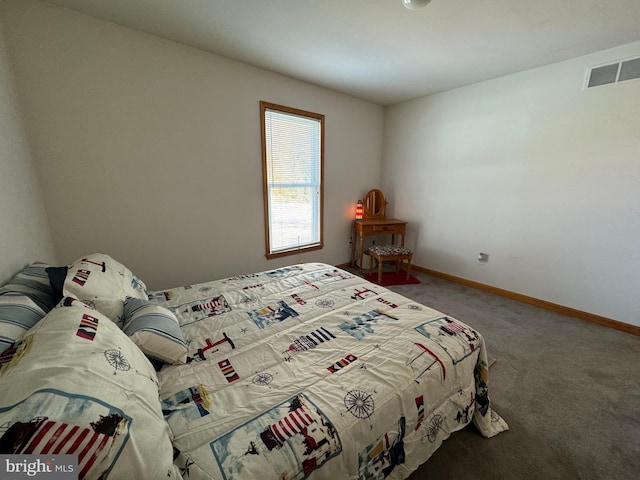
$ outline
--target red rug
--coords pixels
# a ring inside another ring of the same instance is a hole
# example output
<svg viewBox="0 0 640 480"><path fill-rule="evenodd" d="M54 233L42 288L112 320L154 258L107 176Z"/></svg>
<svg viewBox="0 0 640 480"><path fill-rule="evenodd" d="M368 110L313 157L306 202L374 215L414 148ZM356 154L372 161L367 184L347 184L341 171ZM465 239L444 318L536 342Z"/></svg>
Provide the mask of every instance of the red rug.
<svg viewBox="0 0 640 480"><path fill-rule="evenodd" d="M381 286L403 285L412 284L418 284L421 282L416 278L410 275L408 279L406 277L406 272L401 270L400 272L382 272L382 281L379 283L377 282L378 276L377 272L371 273L363 273L363 277L367 280L373 283L377 284Z"/></svg>

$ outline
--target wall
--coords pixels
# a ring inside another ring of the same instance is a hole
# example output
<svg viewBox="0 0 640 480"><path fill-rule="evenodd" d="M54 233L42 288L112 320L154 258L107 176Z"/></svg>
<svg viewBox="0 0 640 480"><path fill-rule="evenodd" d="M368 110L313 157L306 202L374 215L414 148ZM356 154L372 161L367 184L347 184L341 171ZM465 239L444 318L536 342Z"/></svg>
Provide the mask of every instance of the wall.
<svg viewBox="0 0 640 480"><path fill-rule="evenodd" d="M11 67L4 40L4 25L0 21L0 194L0 285L4 283L25 266L35 260L56 263L52 241L49 231L39 186L36 179L15 91Z"/></svg>
<svg viewBox="0 0 640 480"><path fill-rule="evenodd" d="M410 220L409 244L416 248L414 263L424 267L628 323L640 326L640 248L640 81L582 90L587 67L640 55L640 42L389 107L386 112L383 163L385 193L396 198L392 208L396 216ZM489 262L481 266L476 260L480 251L490 254Z"/></svg>
<svg viewBox="0 0 640 480"><path fill-rule="evenodd" d="M69 262L86 253L100 251L118 258L155 289L267 269L302 261L322 261L336 265L349 260L348 242L355 201L377 184L381 176L382 140L384 111L382 107L45 3L31 0L5 0L2 5L10 53L15 60L20 98L47 207L53 241L61 262ZM265 259L259 108L260 99L320 113L326 116L324 250L270 261Z"/></svg>

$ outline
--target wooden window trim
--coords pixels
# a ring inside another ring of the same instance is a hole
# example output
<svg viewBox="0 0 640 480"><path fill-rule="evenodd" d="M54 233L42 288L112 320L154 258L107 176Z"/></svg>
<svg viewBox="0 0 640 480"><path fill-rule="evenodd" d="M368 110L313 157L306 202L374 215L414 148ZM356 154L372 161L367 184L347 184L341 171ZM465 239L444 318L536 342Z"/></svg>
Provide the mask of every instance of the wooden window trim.
<svg viewBox="0 0 640 480"><path fill-rule="evenodd" d="M322 249L324 245L324 148L325 127L324 115L312 112L276 104L260 100L261 134L263 189L264 223L265 231L265 255L267 259L273 259ZM282 250L275 252L271 252L270 237L270 230L269 213L267 155L265 114L267 110L273 110L289 114L315 119L319 121L320 127L320 162L319 215L319 241L315 243L303 246Z"/></svg>

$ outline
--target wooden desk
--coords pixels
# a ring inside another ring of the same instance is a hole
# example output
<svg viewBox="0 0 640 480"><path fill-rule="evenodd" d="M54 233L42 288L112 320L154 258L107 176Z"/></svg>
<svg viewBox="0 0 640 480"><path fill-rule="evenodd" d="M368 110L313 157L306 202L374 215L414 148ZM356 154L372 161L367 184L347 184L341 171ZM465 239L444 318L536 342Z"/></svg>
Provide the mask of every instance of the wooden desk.
<svg viewBox="0 0 640 480"><path fill-rule="evenodd" d="M391 243L395 244L395 235L401 235L401 245L404 246L407 221L396 219L389 219L387 218L377 219L368 218L370 219L357 220L353 222L354 240L352 244L352 248L351 265L355 267L356 253L356 243L359 237L359 261L358 265L361 272L362 270L362 265L364 249L364 237L373 235L392 234Z"/></svg>

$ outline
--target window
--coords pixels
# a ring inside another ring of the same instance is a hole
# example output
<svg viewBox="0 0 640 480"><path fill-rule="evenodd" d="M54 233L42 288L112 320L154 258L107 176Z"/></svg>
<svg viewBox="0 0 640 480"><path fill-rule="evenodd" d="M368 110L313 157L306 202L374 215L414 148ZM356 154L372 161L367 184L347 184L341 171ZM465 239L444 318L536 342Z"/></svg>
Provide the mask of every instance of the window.
<svg viewBox="0 0 640 480"><path fill-rule="evenodd" d="M260 101L261 118L266 255L268 259L301 252L323 248L323 159L324 115L318 114Z"/></svg>

